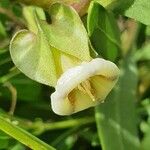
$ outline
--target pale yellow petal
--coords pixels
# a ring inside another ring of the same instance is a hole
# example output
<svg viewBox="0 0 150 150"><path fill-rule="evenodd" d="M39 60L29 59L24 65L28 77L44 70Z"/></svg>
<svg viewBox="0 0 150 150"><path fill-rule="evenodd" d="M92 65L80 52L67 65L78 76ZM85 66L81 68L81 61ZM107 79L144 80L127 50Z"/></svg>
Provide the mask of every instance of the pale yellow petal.
<svg viewBox="0 0 150 150"><path fill-rule="evenodd" d="M59 79L56 86L56 90L51 96L51 102L53 111L57 114L62 115L69 115L74 113L85 109L96 105L103 101L114 86L117 81L119 74L119 70L117 66L113 63L109 61L99 58L95 58L97 59L94 59L90 62L85 62L80 65L70 69L65 72Z"/></svg>

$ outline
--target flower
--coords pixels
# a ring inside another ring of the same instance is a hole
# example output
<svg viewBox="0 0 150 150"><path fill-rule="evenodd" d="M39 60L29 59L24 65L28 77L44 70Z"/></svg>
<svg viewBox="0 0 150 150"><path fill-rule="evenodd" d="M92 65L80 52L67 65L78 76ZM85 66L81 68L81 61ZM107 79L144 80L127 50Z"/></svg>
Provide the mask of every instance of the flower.
<svg viewBox="0 0 150 150"><path fill-rule="evenodd" d="M119 74L119 70L115 64L109 61L105 60L101 58L92 59L90 55L89 40L88 35L80 18L76 11L70 7L59 3L55 3L50 8L48 12L51 17L52 24L48 24L44 13L42 9L34 7L27 7L24 11L24 15L28 23L29 30L22 30L16 33L12 39L10 43L10 53L13 61L17 68L30 78L36 81L49 86L55 87L56 91L51 95L51 100L52 108L55 113L59 115L69 115L74 113L96 105L104 101L104 100L115 84L118 78ZM91 49L91 53L95 53L95 51Z"/></svg>
<svg viewBox="0 0 150 150"><path fill-rule="evenodd" d="M104 100L108 94L114 86L118 79L119 74L119 70L117 66L113 63L109 61L105 60L101 58L98 58L94 59L89 62L85 62L78 66L69 69L62 74L58 80L55 88L56 90L51 96L51 101L52 109L56 114L61 115L70 115L93 106L95 106L104 101Z"/></svg>

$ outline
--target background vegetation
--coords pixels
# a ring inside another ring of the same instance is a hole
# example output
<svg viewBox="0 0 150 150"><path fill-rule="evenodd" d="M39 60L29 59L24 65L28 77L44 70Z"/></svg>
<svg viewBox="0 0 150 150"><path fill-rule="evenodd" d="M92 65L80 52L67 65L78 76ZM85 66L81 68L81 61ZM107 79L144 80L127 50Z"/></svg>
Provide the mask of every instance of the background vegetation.
<svg viewBox="0 0 150 150"><path fill-rule="evenodd" d="M0 3L0 149L7 150L17 150L34 149L38 150L47 149L70 150L89 150L93 149L112 150L138 150L136 149L146 150L150 150L150 63L150 0L107 0L99 0L91 5L87 14L81 13L81 18L84 23L87 30L92 48L100 55L105 58L115 62L121 70L121 75L117 85L107 98L105 102L95 108L91 108L70 116L64 117L56 115L51 111L50 102L50 95L55 89L36 82L30 79L20 72L14 65L10 57L9 48L10 41L15 32L21 29L27 28L27 24L22 11L25 6L25 4L8 0L1 0Z"/></svg>

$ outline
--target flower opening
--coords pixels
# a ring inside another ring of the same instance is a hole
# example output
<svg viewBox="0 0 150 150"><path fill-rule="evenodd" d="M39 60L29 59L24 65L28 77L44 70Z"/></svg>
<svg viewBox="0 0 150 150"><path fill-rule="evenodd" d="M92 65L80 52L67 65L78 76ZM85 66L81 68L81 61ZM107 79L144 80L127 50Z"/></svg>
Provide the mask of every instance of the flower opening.
<svg viewBox="0 0 150 150"><path fill-rule="evenodd" d="M51 102L52 108L55 113L59 115L69 115L74 113L88 108L97 105L103 101L114 86L117 81L119 74L119 70L117 66L113 63L109 61L105 60L101 58L96 58L89 62L83 63L79 66L74 67L64 72L58 80L56 87L56 91L51 95Z"/></svg>

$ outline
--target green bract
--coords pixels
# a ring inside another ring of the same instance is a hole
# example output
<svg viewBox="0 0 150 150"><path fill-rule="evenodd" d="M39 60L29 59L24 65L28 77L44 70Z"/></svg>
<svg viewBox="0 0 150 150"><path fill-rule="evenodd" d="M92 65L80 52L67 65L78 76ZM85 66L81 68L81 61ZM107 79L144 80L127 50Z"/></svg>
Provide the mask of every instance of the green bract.
<svg viewBox="0 0 150 150"><path fill-rule="evenodd" d="M47 85L54 86L56 81L57 81L56 73L55 64L52 54L52 53L50 50L50 46L47 40L42 32L38 32L38 34L37 35L27 30L22 30L15 35L11 42L10 49L11 56L16 66L25 74L32 79L33 79L39 82Z"/></svg>
<svg viewBox="0 0 150 150"><path fill-rule="evenodd" d="M33 32L36 33L38 32L37 21L36 22L35 11L39 19L44 20L46 20L46 17L44 12L42 8L30 6L26 6L24 7L23 8L23 13L25 20L26 18L28 29Z"/></svg>
<svg viewBox="0 0 150 150"><path fill-rule="evenodd" d="M51 15L52 23L50 25L45 22L41 22L41 27L46 34L47 38L48 39L50 44L57 49L62 51L73 56L74 56L83 61L88 61L90 58L88 44L88 38L87 33L79 16L75 11L73 8L60 4L53 4L49 10L49 14Z"/></svg>
<svg viewBox="0 0 150 150"><path fill-rule="evenodd" d="M20 31L14 35L10 45L10 51L13 61L18 68L25 74L29 77L41 83L52 86L55 86L57 79L65 68L66 64L70 67L77 64L82 61L89 61L91 58L89 52L88 43L88 39L86 31L78 15L73 8L61 4L55 3L57 4L52 5L48 12L49 12L53 23L49 24L44 20L39 19L44 17L39 16L39 10L38 13L36 8L34 12L30 10L32 15L30 19L26 17L28 22L31 20L36 23L37 26L31 26L28 24L31 31L25 30ZM23 13L27 15L27 11ZM60 67L55 67L58 66Z"/></svg>

